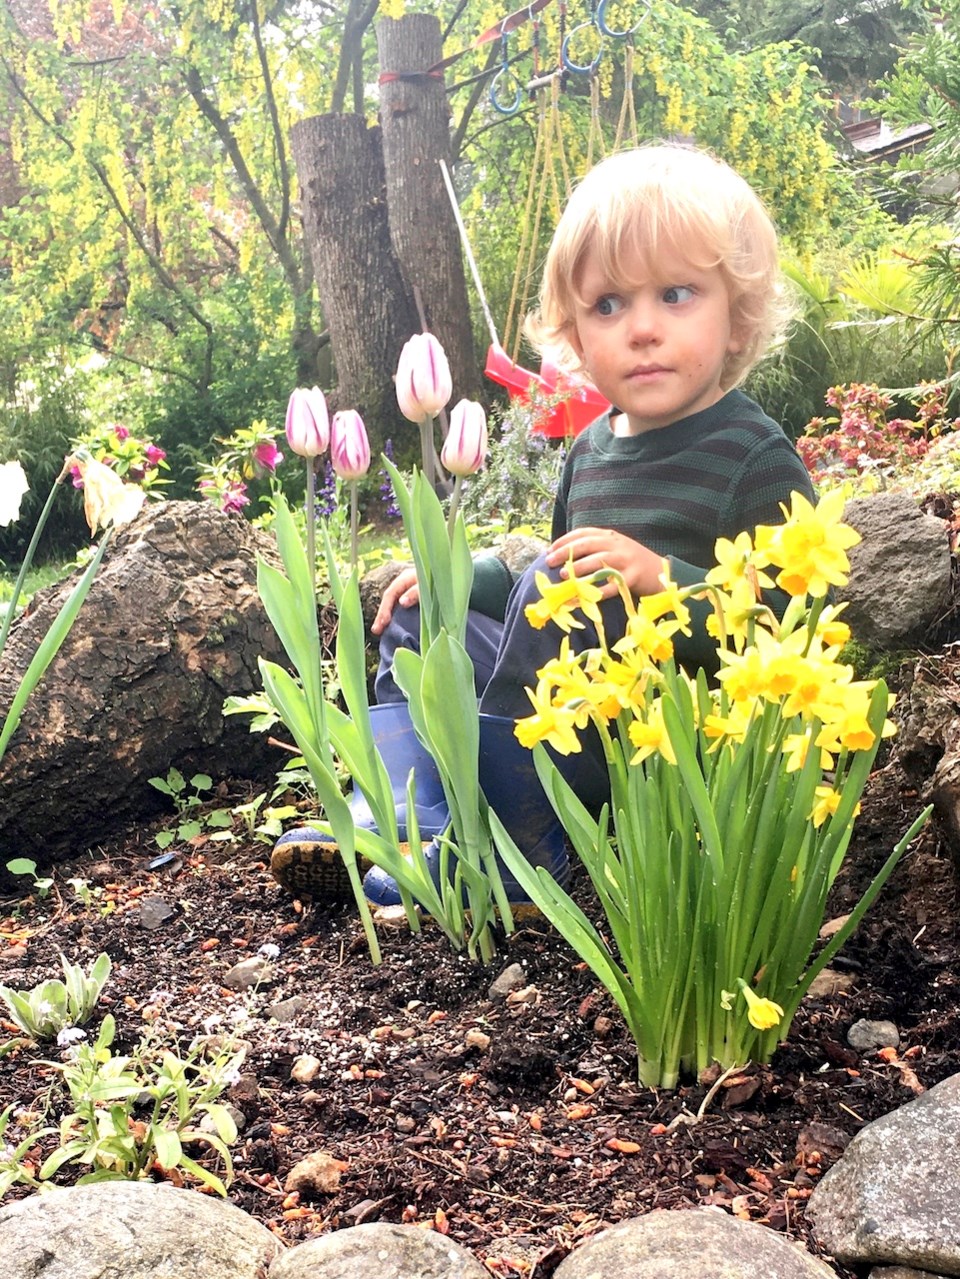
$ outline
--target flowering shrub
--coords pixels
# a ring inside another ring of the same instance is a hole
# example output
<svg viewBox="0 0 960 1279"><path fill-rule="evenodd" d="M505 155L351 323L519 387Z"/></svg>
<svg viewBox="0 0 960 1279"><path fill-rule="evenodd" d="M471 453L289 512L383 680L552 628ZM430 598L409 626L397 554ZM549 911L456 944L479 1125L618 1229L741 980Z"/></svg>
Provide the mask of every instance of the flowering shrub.
<svg viewBox="0 0 960 1279"><path fill-rule="evenodd" d="M617 954L549 875L532 871L493 817L499 852L525 889L603 981L618 1004L638 1045L640 1079L650 1085L675 1086L681 1072L769 1059L813 978L843 944L927 814L914 824L839 933L811 963L830 888L845 855L862 792L882 737L894 731L886 717L891 700L883 681L859 681L838 656L850 633L826 595L847 578L846 550L860 538L840 521L844 493L836 489L815 508L795 493L785 524L717 543L717 565L702 584L682 591L665 578L662 592L635 600L619 582L628 621L624 637L608 644L597 604L608 572L541 585L542 600L527 610L532 626L580 627L579 613L596 624L601 644L577 655L564 637L558 657L538 672L532 715L517 722L517 738L535 751L538 772L604 907ZM581 751L580 733L590 724L599 732L610 778L611 802L596 820L581 803L542 744L565 756ZM691 626L690 597L715 601L708 628L717 639L720 669L716 687L677 668L673 637ZM793 598L779 623L759 595L774 583Z"/></svg>
<svg viewBox="0 0 960 1279"><path fill-rule="evenodd" d="M197 487L205 498L216 503L223 511L239 511L249 504L248 482L255 479L263 479L273 474L283 455L276 443L275 433L264 420L257 420L249 427L240 429L227 438L218 441L222 446L219 456L200 469Z"/></svg>
<svg viewBox="0 0 960 1279"><path fill-rule="evenodd" d="M129 482L136 484L145 491L168 483L161 474L169 470L165 451L150 441L131 434L128 428L116 422L87 430L73 442L73 451L84 450L92 457L110 467L114 473ZM80 488L84 483L76 467L73 472L74 486Z"/></svg>
<svg viewBox="0 0 960 1279"><path fill-rule="evenodd" d="M826 487L848 479L869 477L880 483L909 468L925 455L934 439L957 428L958 420L946 416L946 388L936 384L924 384L915 419L886 418L894 400L875 385L852 384L835 386L827 392L826 403L836 411L836 416L812 419L796 445L816 484Z"/></svg>

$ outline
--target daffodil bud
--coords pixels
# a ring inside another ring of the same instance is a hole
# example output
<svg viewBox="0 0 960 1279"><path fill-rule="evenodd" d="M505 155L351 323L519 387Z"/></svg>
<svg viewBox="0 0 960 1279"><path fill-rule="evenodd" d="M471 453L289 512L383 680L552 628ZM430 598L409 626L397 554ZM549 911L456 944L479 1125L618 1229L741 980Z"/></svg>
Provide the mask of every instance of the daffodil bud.
<svg viewBox="0 0 960 1279"><path fill-rule="evenodd" d="M19 518L20 507L22 498L29 488L21 463L17 460L0 464L0 526L8 526Z"/></svg>
<svg viewBox="0 0 960 1279"><path fill-rule="evenodd" d="M432 333L420 333L410 338L401 351L396 374L396 388L398 405L404 416L413 423L422 423L429 417L435 417L448 402L452 393L452 379L446 355L440 343Z"/></svg>
<svg viewBox="0 0 960 1279"><path fill-rule="evenodd" d="M324 395L318 387L309 388L295 388L289 399L286 417L286 436L291 450L300 457L313 458L321 454L327 449L330 439L329 415Z"/></svg>
<svg viewBox="0 0 960 1279"><path fill-rule="evenodd" d="M442 465L454 476L468 476L474 474L484 463L487 446L487 427L486 416L483 406L478 402L462 399L451 409L449 429L441 454Z"/></svg>
<svg viewBox="0 0 960 1279"><path fill-rule="evenodd" d="M359 480L368 471L371 459L367 433L360 414L355 410L342 410L333 415L330 438L331 462L336 475L347 481Z"/></svg>

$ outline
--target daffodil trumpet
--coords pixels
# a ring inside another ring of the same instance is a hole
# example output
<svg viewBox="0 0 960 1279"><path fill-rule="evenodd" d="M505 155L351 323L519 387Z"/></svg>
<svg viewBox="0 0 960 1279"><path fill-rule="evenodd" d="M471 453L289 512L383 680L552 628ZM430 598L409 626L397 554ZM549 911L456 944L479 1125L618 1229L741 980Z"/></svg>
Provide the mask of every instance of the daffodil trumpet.
<svg viewBox="0 0 960 1279"><path fill-rule="evenodd" d="M863 791L882 740L894 731L887 716L892 700L882 681L859 681L841 656L849 632L827 594L846 579L846 553L857 535L841 522L842 504L831 494L815 508L795 494L783 524L717 546L717 564L702 583L682 590L664 579L661 592L634 600L624 595L627 623L621 637L577 653L566 638L583 617L595 621L600 590L596 577L541 585L543 599L527 609L532 626L557 625L561 635L558 656L541 669L530 697L533 712L515 725L520 742L533 749L538 773L594 886L608 924L609 943L561 888L527 869L502 827L494 827L499 851L508 868L611 992L638 1046L638 1075L645 1085L671 1087L717 1062L723 1067L768 1060L787 1033L808 985L849 936L930 812L921 813L887 859L845 925L814 958L828 893L844 859ZM601 737L609 776L610 800L599 816L587 811L565 779L562 757L582 750L581 735L590 724ZM720 667L716 678L687 673L677 662L673 642L692 622L687 602L706 593L713 601ZM762 596L774 583L794 593L779 623Z"/></svg>

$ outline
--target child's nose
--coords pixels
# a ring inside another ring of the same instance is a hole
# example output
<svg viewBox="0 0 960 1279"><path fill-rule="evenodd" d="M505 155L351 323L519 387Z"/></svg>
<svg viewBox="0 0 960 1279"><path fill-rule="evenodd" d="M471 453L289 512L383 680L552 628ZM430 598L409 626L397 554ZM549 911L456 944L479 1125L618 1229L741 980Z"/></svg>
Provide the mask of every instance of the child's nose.
<svg viewBox="0 0 960 1279"><path fill-rule="evenodd" d="M629 335L632 342L639 344L655 340L658 332L658 324L655 304L651 300L643 298L637 298L631 303L629 321Z"/></svg>

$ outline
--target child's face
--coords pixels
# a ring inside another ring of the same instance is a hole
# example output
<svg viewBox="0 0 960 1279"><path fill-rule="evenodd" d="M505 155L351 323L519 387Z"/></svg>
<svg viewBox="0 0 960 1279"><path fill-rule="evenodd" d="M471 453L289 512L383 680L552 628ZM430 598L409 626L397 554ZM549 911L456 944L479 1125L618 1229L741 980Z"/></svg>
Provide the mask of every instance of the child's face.
<svg viewBox="0 0 960 1279"><path fill-rule="evenodd" d="M578 286L586 304L578 304L571 341L598 390L627 416L632 434L662 428L713 404L722 397L721 378L726 357L740 347L732 331L728 291L718 268L695 268L674 253L659 254L656 277L651 279L638 262L625 281L607 279L592 249L585 259Z"/></svg>

